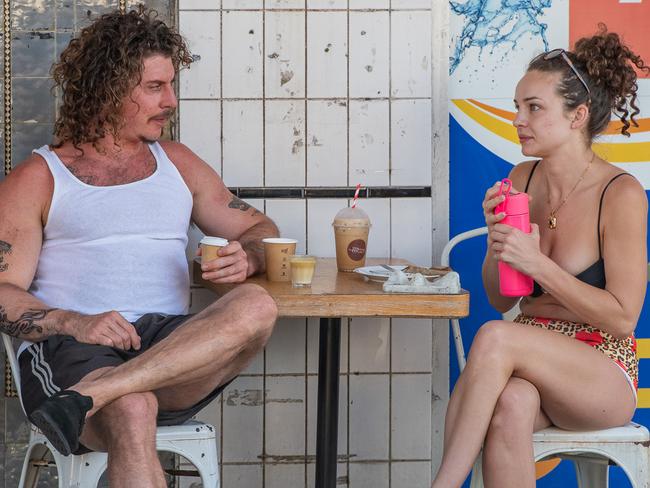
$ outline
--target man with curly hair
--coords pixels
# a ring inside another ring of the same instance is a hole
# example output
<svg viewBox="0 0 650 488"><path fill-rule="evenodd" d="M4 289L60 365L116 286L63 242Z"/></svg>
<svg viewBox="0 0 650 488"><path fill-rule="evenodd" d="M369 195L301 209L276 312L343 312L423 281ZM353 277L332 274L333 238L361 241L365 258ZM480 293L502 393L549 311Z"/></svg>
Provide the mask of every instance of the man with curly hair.
<svg viewBox="0 0 650 488"><path fill-rule="evenodd" d="M242 284L194 316L188 316L189 280L185 250L191 220L205 233L230 240L216 259L202 265L203 278L214 282L237 283L264 269L262 238L279 234L272 221L230 193L212 168L182 144L158 139L177 106L173 83L177 71L193 61L182 37L156 18L155 14L142 8L128 12L105 14L69 43L52 73L63 94L53 143L37 149L0 184L0 330L25 340L19 351L23 403L31 421L41 429L56 448L65 455L90 449L108 451L110 486L164 487L165 481L155 448L156 425L182 424L215 398L267 343L277 316L276 304L261 287Z"/></svg>

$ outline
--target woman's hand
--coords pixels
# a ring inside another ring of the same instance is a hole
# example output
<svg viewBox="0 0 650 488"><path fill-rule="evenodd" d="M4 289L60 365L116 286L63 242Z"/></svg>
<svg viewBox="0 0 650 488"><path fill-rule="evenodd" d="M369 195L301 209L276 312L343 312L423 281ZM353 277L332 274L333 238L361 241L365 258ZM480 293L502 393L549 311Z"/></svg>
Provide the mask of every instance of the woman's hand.
<svg viewBox="0 0 650 488"><path fill-rule="evenodd" d="M499 195L499 189L501 185L500 180L487 190L482 205L485 221L488 228L488 247L490 247L493 241L492 234L495 224L499 222L505 217L505 213L502 212L495 215L494 210L496 206L505 200L505 195Z"/></svg>
<svg viewBox="0 0 650 488"><path fill-rule="evenodd" d="M506 263L515 269L529 276L535 276L540 268L543 255L540 250L539 240L540 240L539 228L537 224L531 223L531 232L527 234L516 228L505 224L496 223L493 227L491 235L492 242L489 244L492 251L497 259Z"/></svg>

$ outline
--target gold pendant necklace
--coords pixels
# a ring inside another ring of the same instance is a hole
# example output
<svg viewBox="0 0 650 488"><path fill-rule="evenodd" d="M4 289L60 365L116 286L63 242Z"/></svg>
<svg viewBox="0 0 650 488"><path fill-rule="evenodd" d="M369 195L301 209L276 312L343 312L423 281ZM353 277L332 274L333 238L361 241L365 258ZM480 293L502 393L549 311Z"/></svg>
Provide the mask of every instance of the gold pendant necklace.
<svg viewBox="0 0 650 488"><path fill-rule="evenodd" d="M557 228L557 213L562 207L580 183L584 178L592 163L595 157L595 153L592 152L592 157L588 163L587 166L581 175L572 188L558 206L550 212L547 223L549 229L553 230Z"/></svg>

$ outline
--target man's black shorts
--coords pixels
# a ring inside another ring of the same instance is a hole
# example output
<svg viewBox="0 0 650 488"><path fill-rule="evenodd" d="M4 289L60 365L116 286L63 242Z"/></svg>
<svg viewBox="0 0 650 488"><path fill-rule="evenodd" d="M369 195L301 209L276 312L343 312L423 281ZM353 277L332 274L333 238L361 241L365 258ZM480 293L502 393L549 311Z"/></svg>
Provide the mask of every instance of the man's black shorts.
<svg viewBox="0 0 650 488"><path fill-rule="evenodd" d="M133 349L126 351L111 347L77 342L73 337L62 335L52 336L45 341L32 344L20 354L19 359L21 378L21 389L23 406L28 415L48 397L58 391L64 390L78 383L84 376L97 369L110 366L117 366L141 354L163 339L189 319L192 315L167 315L154 313L144 315L133 324L141 340L141 349L137 351ZM157 425L174 425L181 424L192 417L220 394L227 384L218 387L192 407L178 411L158 411Z"/></svg>

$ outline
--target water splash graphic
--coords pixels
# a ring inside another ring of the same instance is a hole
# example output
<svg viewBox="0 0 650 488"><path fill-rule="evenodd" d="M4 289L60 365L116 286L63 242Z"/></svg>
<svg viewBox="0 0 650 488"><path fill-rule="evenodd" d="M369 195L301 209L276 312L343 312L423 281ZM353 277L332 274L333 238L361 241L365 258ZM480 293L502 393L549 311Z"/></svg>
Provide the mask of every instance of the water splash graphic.
<svg viewBox="0 0 650 488"><path fill-rule="evenodd" d="M468 0L464 2L450 1L450 7L454 14L465 17L463 29L455 44L454 52L450 60L450 73L453 73L462 61L468 49L478 47L482 53L484 48L489 48L491 53L504 44L507 48L504 55L515 48L519 39L526 34L532 37L539 36L543 40L545 52L550 49L546 36L547 24L541 22L537 19L543 14L543 10L551 6L552 0Z"/></svg>

